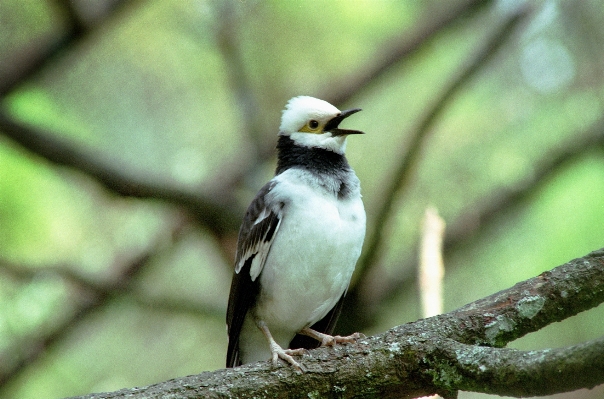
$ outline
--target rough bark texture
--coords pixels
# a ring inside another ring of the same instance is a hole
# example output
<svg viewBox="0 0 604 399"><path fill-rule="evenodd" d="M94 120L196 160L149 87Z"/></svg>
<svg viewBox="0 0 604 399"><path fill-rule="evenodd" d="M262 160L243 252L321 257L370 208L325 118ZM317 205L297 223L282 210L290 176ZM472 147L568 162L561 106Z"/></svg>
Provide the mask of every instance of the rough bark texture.
<svg viewBox="0 0 604 399"><path fill-rule="evenodd" d="M464 390L514 396L544 395L592 387L604 383L604 337L566 348L531 351L522 351L500 347L519 337L598 305L604 301L604 248L495 294L472 303L450 313L398 326L382 334L364 339L352 345L315 349L300 359L308 371L301 375L288 366L273 368L267 361L230 369L220 370L176 379L142 388L125 389L110 393L88 395L80 398L355 398L410 398L437 393L446 398L455 398L458 390Z"/></svg>

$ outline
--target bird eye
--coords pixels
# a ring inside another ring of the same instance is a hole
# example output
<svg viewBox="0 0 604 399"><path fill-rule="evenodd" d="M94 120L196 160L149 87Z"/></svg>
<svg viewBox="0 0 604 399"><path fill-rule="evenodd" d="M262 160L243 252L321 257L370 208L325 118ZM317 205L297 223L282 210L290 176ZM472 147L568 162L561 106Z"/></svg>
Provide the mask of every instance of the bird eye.
<svg viewBox="0 0 604 399"><path fill-rule="evenodd" d="M319 122L315 120L310 120L308 124L308 125L311 129L315 129L318 128L319 124Z"/></svg>

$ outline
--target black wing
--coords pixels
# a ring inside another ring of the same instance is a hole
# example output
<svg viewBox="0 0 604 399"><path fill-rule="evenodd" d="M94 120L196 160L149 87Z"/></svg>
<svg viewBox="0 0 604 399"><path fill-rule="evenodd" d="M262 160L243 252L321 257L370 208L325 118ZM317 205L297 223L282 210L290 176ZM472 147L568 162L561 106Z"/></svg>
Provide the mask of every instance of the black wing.
<svg viewBox="0 0 604 399"><path fill-rule="evenodd" d="M342 309L346 292L345 292L336 304L327 314L324 318L309 327L316 331L330 335L332 335L334 329ZM299 348L312 349L319 347L321 343L315 339L301 334L296 334L296 335L289 344L289 349L295 349Z"/></svg>
<svg viewBox="0 0 604 399"><path fill-rule="evenodd" d="M276 183L271 181L262 188L249 206L240 229L237 248L235 267L229 298L226 321L227 321L228 345L226 367L234 367L242 364L239 355L239 337L247 312L255 302L260 289L258 277L263 267L271 245L280 225L282 204L267 204L265 200L266 194L270 192Z"/></svg>

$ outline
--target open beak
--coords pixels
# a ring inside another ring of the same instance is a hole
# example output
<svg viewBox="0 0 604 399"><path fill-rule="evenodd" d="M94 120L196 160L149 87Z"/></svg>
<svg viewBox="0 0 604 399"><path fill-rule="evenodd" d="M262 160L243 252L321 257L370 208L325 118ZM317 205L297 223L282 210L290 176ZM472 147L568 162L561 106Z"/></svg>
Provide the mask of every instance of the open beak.
<svg viewBox="0 0 604 399"><path fill-rule="evenodd" d="M354 134L364 134L364 132L356 130L340 129L338 127L341 122L346 118L351 115L362 110L358 108L352 109L343 111L337 116L328 121L323 130L325 132L330 132L334 136L340 136Z"/></svg>

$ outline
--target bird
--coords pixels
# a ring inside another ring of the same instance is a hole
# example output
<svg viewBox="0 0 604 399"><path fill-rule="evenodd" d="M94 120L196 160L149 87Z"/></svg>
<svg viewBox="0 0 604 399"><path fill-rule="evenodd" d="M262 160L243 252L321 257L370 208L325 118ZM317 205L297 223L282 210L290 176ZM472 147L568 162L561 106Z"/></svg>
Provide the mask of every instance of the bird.
<svg viewBox="0 0 604 399"><path fill-rule="evenodd" d="M340 129L339 125L344 119L362 110L357 108L341 111L329 102L308 96L297 96L288 101L282 115L277 144L277 164L275 176L261 188L247 209L239 231L234 270L227 309L227 325L228 343L226 365L230 367L270 359L276 367L281 358L300 372L305 370L292 356L301 355L314 347L354 342L365 336L357 333L344 337L330 335L340 314L342 304L364 241L366 226L366 216L360 190L360 182L345 156L346 140L349 135L364 134L357 130Z"/></svg>

